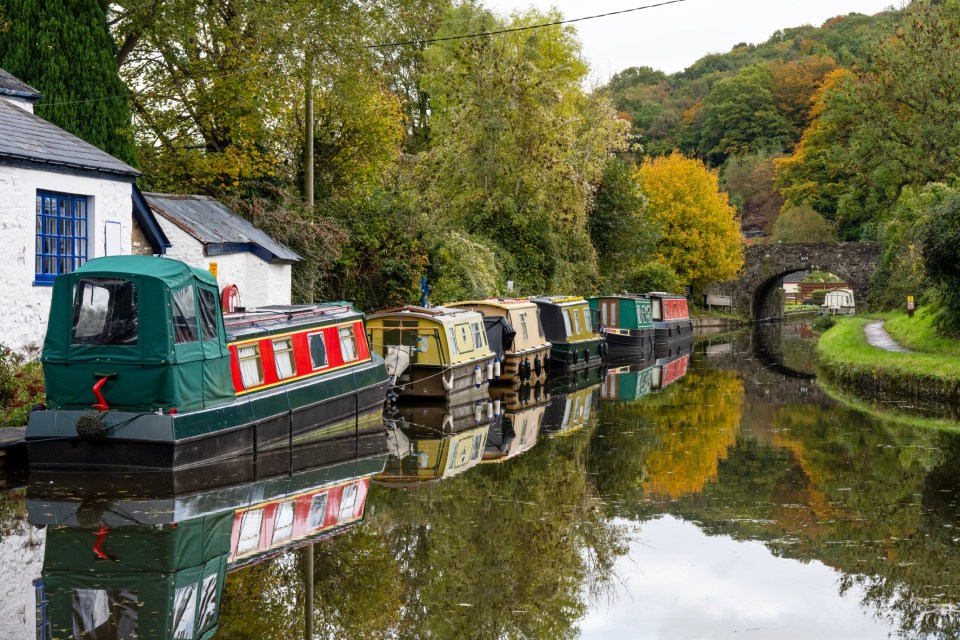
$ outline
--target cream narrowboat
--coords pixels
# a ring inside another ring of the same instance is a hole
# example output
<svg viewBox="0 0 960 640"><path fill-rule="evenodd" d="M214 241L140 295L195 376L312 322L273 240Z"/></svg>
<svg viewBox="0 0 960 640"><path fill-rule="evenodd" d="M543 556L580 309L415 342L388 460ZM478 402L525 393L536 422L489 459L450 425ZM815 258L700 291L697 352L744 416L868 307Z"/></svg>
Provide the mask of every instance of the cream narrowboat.
<svg viewBox="0 0 960 640"><path fill-rule="evenodd" d="M488 344L482 314L470 310L439 307L430 308L408 306L379 312L370 317L367 326L372 351L384 357L388 372L394 376L400 395L410 397L438 397L486 387L494 376L494 354Z"/></svg>
<svg viewBox="0 0 960 640"><path fill-rule="evenodd" d="M514 334L509 344L503 344L504 359L501 366L501 377L505 380L535 381L544 379L550 354L551 343L547 341L537 305L530 300L520 299L491 298L491 299L452 303L449 307L464 308L483 313L488 330L488 341L494 346L491 334L499 332L499 324L493 319L502 317Z"/></svg>

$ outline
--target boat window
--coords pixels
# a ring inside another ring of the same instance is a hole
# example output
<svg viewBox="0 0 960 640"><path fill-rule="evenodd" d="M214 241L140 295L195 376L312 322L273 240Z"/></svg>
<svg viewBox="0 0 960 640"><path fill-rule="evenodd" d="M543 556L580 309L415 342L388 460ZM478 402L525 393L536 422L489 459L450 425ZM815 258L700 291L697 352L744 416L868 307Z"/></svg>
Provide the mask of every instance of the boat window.
<svg viewBox="0 0 960 640"><path fill-rule="evenodd" d="M294 503L291 499L283 502L278 505L275 517L275 521L273 539L274 544L288 539L292 536L294 520Z"/></svg>
<svg viewBox="0 0 960 640"><path fill-rule="evenodd" d="M474 435L472 445L471 460L479 460L482 454L483 447L484 441L484 434L479 434L475 436Z"/></svg>
<svg viewBox="0 0 960 640"><path fill-rule="evenodd" d="M520 320L521 330L523 338L525 341L529 339L527 326L526 322L526 318L527 314L525 313L519 313Z"/></svg>
<svg viewBox="0 0 960 640"><path fill-rule="evenodd" d="M573 309L574 326L576 330L576 334L581 334L582 332L580 317L580 309Z"/></svg>
<svg viewBox="0 0 960 640"><path fill-rule="evenodd" d="M356 342L353 325L339 328L339 334L342 358L345 363L354 361L358 359Z"/></svg>
<svg viewBox="0 0 960 640"><path fill-rule="evenodd" d="M263 370L259 344L254 343L237 347L237 354L243 387L248 389L259 385L263 383Z"/></svg>
<svg viewBox="0 0 960 640"><path fill-rule="evenodd" d="M563 319L566 332L566 335L569 336L574 335L571 328L571 324L570 309L563 309L561 315Z"/></svg>
<svg viewBox="0 0 960 640"><path fill-rule="evenodd" d="M139 615L141 602L137 591L129 588L111 589L73 588L71 592L73 619L73 634L70 638L87 638L91 639L106 637L102 633L104 629L116 629L121 627L128 633L127 637L134 638L139 637ZM49 619L45 625L37 625L37 637L51 637L40 633L45 629L49 635ZM50 616L50 610L41 612L39 602L37 615ZM45 597L42 604L45 609L48 605Z"/></svg>
<svg viewBox="0 0 960 640"><path fill-rule="evenodd" d="M200 320L202 340L215 340L218 336L218 326L217 297L212 291L202 288L198 288Z"/></svg>
<svg viewBox="0 0 960 640"><path fill-rule="evenodd" d="M588 307L583 308L584 329L586 333L592 333L591 313Z"/></svg>
<svg viewBox="0 0 960 640"><path fill-rule="evenodd" d="M237 549L237 555L242 554L258 548L263 514L263 509L247 510L242 516L241 520L239 537Z"/></svg>
<svg viewBox="0 0 960 640"><path fill-rule="evenodd" d="M198 624L198 630L203 630L214 621L217 604L217 574L213 574L205 577L202 582L200 606L200 618Z"/></svg>
<svg viewBox="0 0 960 640"><path fill-rule="evenodd" d="M462 340L462 345L467 348L465 350L469 350L470 341L469 343L468 327L466 323L458 325L460 333Z"/></svg>
<svg viewBox="0 0 960 640"><path fill-rule="evenodd" d="M482 340L483 331L481 328L480 323L476 322L470 324L471 325L474 349L480 349L483 345L483 338Z"/></svg>
<svg viewBox="0 0 960 640"><path fill-rule="evenodd" d="M277 378L281 380L293 377L296 371L294 353L293 349L292 338L286 337L287 338L274 339L272 342Z"/></svg>
<svg viewBox="0 0 960 640"><path fill-rule="evenodd" d="M105 345L136 346L138 338L138 312L137 289L132 281L119 278L87 278L78 281L74 289L72 344L81 345Z"/></svg>
<svg viewBox="0 0 960 640"><path fill-rule="evenodd" d="M308 520L310 529L315 529L320 527L324 524L327 499L326 491L323 493L314 495L311 504Z"/></svg>
<svg viewBox="0 0 960 640"><path fill-rule="evenodd" d="M341 496L340 509L338 520L341 523L353 517L355 512L358 492L358 486L354 483L344 488Z"/></svg>
<svg viewBox="0 0 960 640"><path fill-rule="evenodd" d="M175 589L174 594L172 618L173 622L173 632L172 636L175 640L194 638L196 606L198 584L190 584L182 587Z"/></svg>
<svg viewBox="0 0 960 640"><path fill-rule="evenodd" d="M449 326L448 331L451 355L459 355L459 349L457 345L457 342L454 328Z"/></svg>
<svg viewBox="0 0 960 640"><path fill-rule="evenodd" d="M324 335L322 332L309 334L308 338L311 361L313 369L319 369L327 366L327 356Z"/></svg>
<svg viewBox="0 0 960 640"><path fill-rule="evenodd" d="M197 324L196 319L197 313L194 286L191 284L173 293L172 297L173 303L173 315L175 338L175 343L185 343L197 341Z"/></svg>
<svg viewBox="0 0 960 640"><path fill-rule="evenodd" d="M539 307L536 312L537 316L537 326L540 338L543 339L545 338Z"/></svg>

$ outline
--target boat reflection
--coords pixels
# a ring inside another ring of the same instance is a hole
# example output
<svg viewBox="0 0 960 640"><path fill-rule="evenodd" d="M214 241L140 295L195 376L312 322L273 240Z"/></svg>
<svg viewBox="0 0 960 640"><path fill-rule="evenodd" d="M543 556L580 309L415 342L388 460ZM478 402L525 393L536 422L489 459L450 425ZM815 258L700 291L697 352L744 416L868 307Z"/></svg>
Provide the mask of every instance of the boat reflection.
<svg viewBox="0 0 960 640"><path fill-rule="evenodd" d="M210 468L184 470L163 476L169 483L152 483L144 476L108 483L106 476L87 478L50 472L31 475L27 489L28 521L35 526L46 526L46 542L39 588L46 601L38 603L38 623L47 629L47 637L121 640L131 638L213 638L218 627L219 609L226 573L343 532L363 520L370 479L383 469L388 455L383 449L379 454L355 458L330 465L287 472L253 480L210 486L209 478L201 478ZM222 464L216 478L241 478L250 472L246 460ZM170 488L205 487L177 493Z"/></svg>
<svg viewBox="0 0 960 640"><path fill-rule="evenodd" d="M515 457L529 450L536 444L549 399L544 385L538 382L534 385L524 384L516 389L491 389L491 394L500 393L494 397L500 402L501 412L500 419L490 423L486 446L482 459L482 463L502 462Z"/></svg>
<svg viewBox="0 0 960 640"><path fill-rule="evenodd" d="M588 424L599 399L599 390L601 382L604 378L603 367L593 367L551 380L549 387L551 399L550 404L546 408L541 431L550 435L566 435L582 428Z"/></svg>
<svg viewBox="0 0 960 640"><path fill-rule="evenodd" d="M489 427L497 418L497 406L485 388L468 394L460 393L447 396L441 402L421 403L400 403L389 408L385 415L391 456L384 470L374 479L379 483L395 487L414 488L457 475L476 465L483 455Z"/></svg>

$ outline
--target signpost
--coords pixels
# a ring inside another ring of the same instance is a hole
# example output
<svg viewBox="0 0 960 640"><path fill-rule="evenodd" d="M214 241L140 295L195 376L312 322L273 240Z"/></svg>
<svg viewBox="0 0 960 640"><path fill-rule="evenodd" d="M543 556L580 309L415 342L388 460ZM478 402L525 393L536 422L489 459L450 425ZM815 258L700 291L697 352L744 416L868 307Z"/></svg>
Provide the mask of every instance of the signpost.
<svg viewBox="0 0 960 640"><path fill-rule="evenodd" d="M915 308L914 296L907 296L907 309L908 317L913 317Z"/></svg>

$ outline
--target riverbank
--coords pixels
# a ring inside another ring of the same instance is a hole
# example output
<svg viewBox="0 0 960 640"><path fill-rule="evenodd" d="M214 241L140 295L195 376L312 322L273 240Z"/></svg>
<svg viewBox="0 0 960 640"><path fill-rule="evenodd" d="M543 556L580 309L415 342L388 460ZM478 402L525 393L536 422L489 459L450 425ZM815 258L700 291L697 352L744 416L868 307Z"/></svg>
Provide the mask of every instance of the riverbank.
<svg viewBox="0 0 960 640"><path fill-rule="evenodd" d="M929 348L943 339L931 334L923 335L922 324L928 320L918 317L910 319L904 314L885 314L886 327L895 340L915 351L911 353L891 352L869 345L864 330L867 324L877 319L864 317L838 318L837 324L822 335L817 346L818 368L820 375L833 385L862 397L875 397L883 395L912 398L952 406L960 405L960 360L956 357L960 350L960 343L949 341L954 344L935 351L925 352L921 347ZM905 336L913 336L910 341L902 341Z"/></svg>

